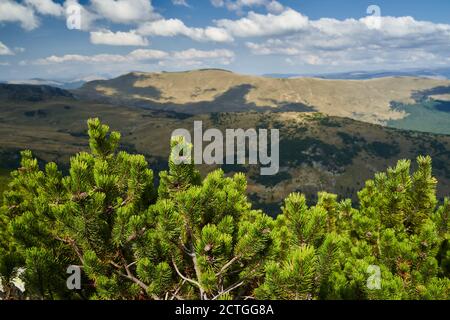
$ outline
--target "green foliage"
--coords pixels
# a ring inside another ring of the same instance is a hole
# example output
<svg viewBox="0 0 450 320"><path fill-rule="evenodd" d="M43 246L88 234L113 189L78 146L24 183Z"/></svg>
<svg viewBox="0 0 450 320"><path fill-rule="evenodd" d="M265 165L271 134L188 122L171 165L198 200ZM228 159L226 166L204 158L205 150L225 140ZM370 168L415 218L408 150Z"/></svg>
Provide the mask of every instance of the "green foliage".
<svg viewBox="0 0 450 320"><path fill-rule="evenodd" d="M0 205L2 202L2 198L1 196L6 189L9 182L10 176L9 171L2 169L0 169Z"/></svg>
<svg viewBox="0 0 450 320"><path fill-rule="evenodd" d="M418 170L411 174L410 161L400 161L397 166L375 176L359 193L360 204L357 210L349 200L338 201L337 195L319 193L317 204L309 207L304 195L295 193L286 199L280 215L275 219L252 207L246 196L246 178L243 173L226 178L222 170L214 171L203 179L191 161L177 162L180 156L189 159L181 150L190 150L191 146L181 138L173 139L168 171L161 172L158 189L153 184L153 174L144 157L116 151L121 134L112 132L96 118L88 121L91 153L78 153L72 158L68 175L64 176L54 163L48 163L42 171L30 151L23 152L21 167L13 173L0 210L0 276L5 298L64 299L396 299L448 299L450 287L449 199L439 205L436 198L436 181L432 176L430 157L418 157ZM71 265L80 267L82 272L81 290L69 290L66 285L67 269ZM25 282L25 292L16 289L17 276Z"/></svg>

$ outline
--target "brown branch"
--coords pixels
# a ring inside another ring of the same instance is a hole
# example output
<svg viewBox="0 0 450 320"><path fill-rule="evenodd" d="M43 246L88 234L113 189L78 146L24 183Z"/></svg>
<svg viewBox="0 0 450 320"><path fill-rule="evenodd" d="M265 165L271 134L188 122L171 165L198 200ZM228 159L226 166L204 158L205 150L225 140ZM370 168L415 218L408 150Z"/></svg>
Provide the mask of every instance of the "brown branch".
<svg viewBox="0 0 450 320"><path fill-rule="evenodd" d="M194 265L194 269L198 278L200 279L201 272L199 266L198 268L198 263L197 258L195 253L193 253L192 258L193 263ZM199 283L200 294L201 296L201 300L208 300L207 296L203 288L202 288Z"/></svg>
<svg viewBox="0 0 450 320"><path fill-rule="evenodd" d="M183 280L182 283L181 283L173 294L171 298L171 300L175 300L173 299L176 298L179 300L184 300L179 298L181 297L178 296L178 294L182 287L186 282L186 280Z"/></svg>
<svg viewBox="0 0 450 320"><path fill-rule="evenodd" d="M180 243L180 244L184 252L191 257L193 257L195 253L190 251L182 242L181 240Z"/></svg>
<svg viewBox="0 0 450 320"><path fill-rule="evenodd" d="M196 286L201 290L202 290L201 285L196 281L192 279L186 277L182 275L177 266L173 257L172 258L172 262L177 273L182 279L190 283L195 285Z"/></svg>
<svg viewBox="0 0 450 320"><path fill-rule="evenodd" d="M55 239L62 242L70 245L73 249L77 255L81 263L84 265L84 261L82 252L81 251L78 247L75 241L76 240L70 239L72 238L64 239L57 236L54 236Z"/></svg>
<svg viewBox="0 0 450 320"><path fill-rule="evenodd" d="M214 300L215 300L220 297L220 296L230 292L235 289L236 289L244 284L244 281L240 281L242 282L239 282L231 286L227 289L226 290L221 292L211 299Z"/></svg>
<svg viewBox="0 0 450 320"><path fill-rule="evenodd" d="M239 256L235 256L235 257L231 259L228 263L226 263L216 275L216 277L220 276L221 275L236 261L241 257Z"/></svg>
<svg viewBox="0 0 450 320"><path fill-rule="evenodd" d="M133 276L127 265L122 266L112 261L109 263L118 269L117 272L119 275L132 281L135 283L147 292L147 291L149 287L147 285L137 278ZM154 300L160 300L159 297L153 294L151 295ZM126 272L126 274L123 274L125 273L118 271L123 268L125 268Z"/></svg>
<svg viewBox="0 0 450 320"><path fill-rule="evenodd" d="M194 203L189 209L187 213L187 214L182 215L184 216L186 230L189 237L190 243L191 251L187 250L189 255L191 256L197 278L198 279L202 278L201 277L201 272L198 263L193 243L194 235L190 222L190 218L192 215L193 208L196 206L200 199L196 199ZM200 290L200 294L201 300L207 300L208 298L204 290L199 283L195 281L197 285Z"/></svg>
<svg viewBox="0 0 450 320"><path fill-rule="evenodd" d="M146 230L145 226L144 228L143 228L137 232L135 232L128 237L127 239L127 243L132 241L136 239L144 234Z"/></svg>

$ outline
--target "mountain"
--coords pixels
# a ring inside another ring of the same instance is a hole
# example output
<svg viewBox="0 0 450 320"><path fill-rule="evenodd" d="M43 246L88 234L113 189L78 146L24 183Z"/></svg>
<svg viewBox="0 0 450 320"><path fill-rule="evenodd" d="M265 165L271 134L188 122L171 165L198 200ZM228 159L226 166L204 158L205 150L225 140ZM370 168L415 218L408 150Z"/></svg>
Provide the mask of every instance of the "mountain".
<svg viewBox="0 0 450 320"><path fill-rule="evenodd" d="M312 200L322 190L339 194L356 200L356 192L368 178L372 178L375 172L383 171L400 159L413 159L420 154L428 154L433 157L435 174L439 181L438 195L442 197L450 193L450 136L392 129L347 118L331 116L315 112L238 112L190 114L168 110L155 110L81 99L62 94L50 96L43 100L35 101L31 99L5 100L0 97L0 167L12 169L19 165L19 150L31 149L42 164L51 161L57 162L64 171L67 167L70 157L75 153L89 149L85 121L91 117L98 117L113 129L122 132L121 148L130 152L144 154L156 172L166 169L171 134L175 129L184 128L192 131L194 120L203 120L204 129L217 127L223 131L228 128L278 128L280 132L280 172L273 176L260 176L259 166L237 165L225 165L221 168L228 174L235 172L245 172L249 178L248 194L255 206L275 212L280 206L280 201L293 191L303 192ZM200 169L203 175L219 166L201 165ZM15 91L27 89L19 85Z"/></svg>
<svg viewBox="0 0 450 320"><path fill-rule="evenodd" d="M7 81L6 84L14 84L35 85L44 85L56 87L68 90L77 89L84 85L87 82L93 81L95 80L106 79L105 77L97 76L86 76L84 77L71 79L69 80L52 80L37 78L22 80L15 80Z"/></svg>
<svg viewBox="0 0 450 320"><path fill-rule="evenodd" d="M450 79L450 68L442 68L438 69L419 69L388 71L389 70L369 71L357 71L336 73L306 74L265 74L264 77L275 78L296 78L300 77L317 78L325 79L348 80L365 80L388 77L419 77L441 79Z"/></svg>
<svg viewBox="0 0 450 320"><path fill-rule="evenodd" d="M319 112L332 116L351 118L355 120L412 130L428 131L438 133L450 134L450 126L441 124L437 125L433 121L441 119L444 124L450 122L450 113L442 107L441 101L450 100L450 80L406 77L392 77L358 81L352 80L334 80L311 78L280 79L242 75L222 70L198 70L196 71L169 73L151 73L133 72L114 79L89 82L73 93L80 99L94 100L103 103L119 104L156 110L167 110L192 114L212 112L230 112L267 111L284 112L288 111L305 112ZM414 121L409 121L408 117L423 111L432 116L423 119L419 124ZM431 105L427 102L437 102Z"/></svg>
<svg viewBox="0 0 450 320"><path fill-rule="evenodd" d="M367 80L273 79L235 74L224 70L199 70L179 73L148 73L134 72L113 79L90 81L77 90L66 90L48 86L0 84L0 173L19 166L19 150L31 149L42 164L54 160L65 170L72 155L87 149L86 119L96 116L122 134L121 148L134 153L144 154L156 172L166 168L171 133L177 128L192 130L194 120L202 120L205 128L218 128L222 130L229 128L278 128L280 132L280 172L274 176L260 176L259 166L226 165L221 167L226 173L245 172L249 179L248 193L255 205L273 211L280 206L280 201L293 191L303 192L312 200L321 189L356 200L356 191L376 172L383 171L400 159L412 159L424 154L433 156L435 176L439 179L439 197L450 194L450 134L449 81L444 80L402 77ZM204 174L218 167L201 165L200 170ZM428 133L420 131L443 133L448 135Z"/></svg>
<svg viewBox="0 0 450 320"><path fill-rule="evenodd" d="M268 74L264 74L262 75L263 77L272 78L287 79L291 78L308 77L312 78L314 76L309 75L309 76L305 74L306 75L301 74L287 73L288 74L280 73L272 73Z"/></svg>
<svg viewBox="0 0 450 320"><path fill-rule="evenodd" d="M22 80L15 80L7 81L6 84L17 85L38 85L36 86L43 85L57 87L61 88L64 84L64 83L58 81L42 79L40 78L32 78L34 79Z"/></svg>
<svg viewBox="0 0 450 320"><path fill-rule="evenodd" d="M0 82L0 100L9 102L10 101L21 101L38 102L51 99L58 98L73 98L73 95L69 91L54 87L45 85L24 85L2 84Z"/></svg>

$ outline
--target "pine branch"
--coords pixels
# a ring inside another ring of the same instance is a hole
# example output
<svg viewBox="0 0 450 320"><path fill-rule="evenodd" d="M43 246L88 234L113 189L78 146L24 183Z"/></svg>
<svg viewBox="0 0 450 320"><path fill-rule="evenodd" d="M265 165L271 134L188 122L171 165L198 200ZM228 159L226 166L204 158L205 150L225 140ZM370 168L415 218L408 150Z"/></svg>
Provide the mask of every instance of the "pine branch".
<svg viewBox="0 0 450 320"><path fill-rule="evenodd" d="M233 258L228 262L224 265L218 273L216 273L216 277L218 277L224 273L232 264L240 258L240 256L238 255Z"/></svg>
<svg viewBox="0 0 450 320"><path fill-rule="evenodd" d="M222 291L212 298L212 300L216 300L218 298L222 295L226 294L236 289L241 286L245 283L244 281L240 281L240 282L234 284L224 291Z"/></svg>
<svg viewBox="0 0 450 320"><path fill-rule="evenodd" d="M71 245L78 257L83 266L84 265L84 261L82 252L81 251L76 244L75 240L68 238L69 239L64 239L57 236L54 236L56 240L58 240L64 243Z"/></svg>
<svg viewBox="0 0 450 320"><path fill-rule="evenodd" d="M135 232L128 237L126 242L128 243L136 239L144 234L146 230L145 226L144 228L143 228L137 232Z"/></svg>
<svg viewBox="0 0 450 320"><path fill-rule="evenodd" d="M179 300L185 300L183 299L179 299L182 298L178 296L178 293L186 282L187 281L183 279L182 283L181 283L172 295L171 299L169 300L174 300L174 298L177 298Z"/></svg>
<svg viewBox="0 0 450 320"><path fill-rule="evenodd" d="M183 275L182 274L179 270L173 257L172 258L172 262L175 269L178 275L184 280L198 287L200 291L201 297L202 301L203 300L204 294L204 290L200 284L200 283L192 279L188 278ZM206 298L206 295L205 296Z"/></svg>
<svg viewBox="0 0 450 320"><path fill-rule="evenodd" d="M144 283L133 275L129 269L128 265L124 265L122 266L110 260L110 264L117 268L117 272L119 275L132 281L142 288L146 293L148 290L149 286ZM161 299L157 296L151 293L151 297L155 300L159 300ZM126 275L125 273L118 271L122 269L123 267L126 271Z"/></svg>

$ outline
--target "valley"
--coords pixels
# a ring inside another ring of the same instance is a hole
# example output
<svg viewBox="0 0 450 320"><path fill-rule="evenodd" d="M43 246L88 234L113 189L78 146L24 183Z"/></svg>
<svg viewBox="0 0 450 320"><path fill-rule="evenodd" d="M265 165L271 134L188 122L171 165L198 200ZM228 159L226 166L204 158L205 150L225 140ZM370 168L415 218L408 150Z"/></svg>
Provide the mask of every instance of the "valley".
<svg viewBox="0 0 450 320"><path fill-rule="evenodd" d="M367 180L402 159L414 160L418 155L429 155L433 157L434 174L439 180L438 196L442 198L450 193L450 142L449 113L442 102L431 100L431 96L443 99L448 81L404 78L394 79L389 78L364 81L337 81L310 79L283 80L241 76L219 70L190 72L171 74L130 74L111 80L90 82L80 89L71 91L42 86L4 85L0 87L0 166L4 172L19 167L19 150L30 149L42 164L51 161L57 162L61 170L67 170L70 159L75 153L88 150L86 123L88 118L97 117L122 134L121 149L133 153L144 154L155 172L167 169L170 135L177 128L192 130L194 121L201 120L205 129L216 128L223 130L227 128L275 128L280 130L280 172L273 176L261 176L258 165L223 165L222 169L228 174L244 171L249 179L248 194L254 205L273 214L279 213L280 204L291 192L303 192L313 203L319 191L331 192L356 201L358 192ZM201 174L205 175L219 166L200 165ZM383 122L399 129L382 126Z"/></svg>

